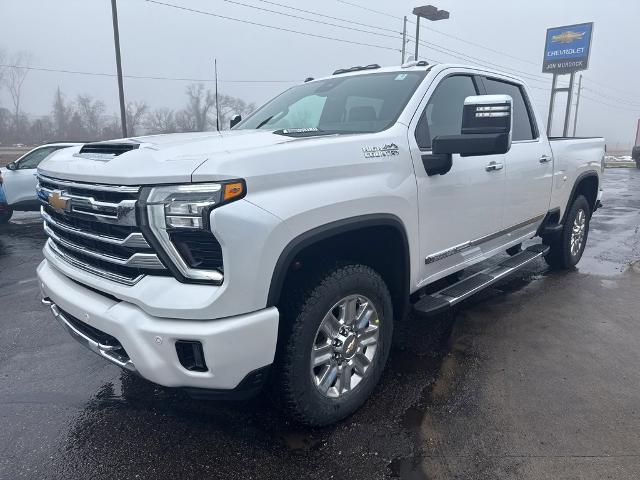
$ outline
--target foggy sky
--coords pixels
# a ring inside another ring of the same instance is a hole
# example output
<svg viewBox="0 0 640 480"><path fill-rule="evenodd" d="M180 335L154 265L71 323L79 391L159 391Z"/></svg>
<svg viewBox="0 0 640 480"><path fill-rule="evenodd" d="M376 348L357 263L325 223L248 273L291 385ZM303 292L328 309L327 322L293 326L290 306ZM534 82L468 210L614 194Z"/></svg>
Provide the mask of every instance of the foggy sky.
<svg viewBox="0 0 640 480"><path fill-rule="evenodd" d="M423 29L421 39L483 60L533 75L537 80L524 79L530 85L535 107L546 122L551 76L541 73L545 31L549 27L595 21L590 67L584 74L584 95L580 108L578 136L606 136L610 150L634 141L636 121L640 116L640 51L637 30L640 17L640 2L636 0L569 0L508 1L488 0L432 0L436 5L451 12L451 19L426 25L525 60L520 61ZM317 77L329 74L337 68L375 63L385 66L399 64L400 52L309 37L177 10L139 0L118 0L124 74L131 75L213 79L213 58L218 58L221 91L260 104L289 86L309 76ZM25 49L33 54L31 66L69 70L115 73L110 0L0 0L0 48L10 53ZM117 85L116 78L31 71L24 85L23 110L33 115L50 113L54 90L59 86L69 99L87 92L105 101L110 112L117 111ZM170 3L275 26L400 49L402 41L271 14L219 0L164 0ZM184 89L189 82L125 78L125 96L128 101L145 100L152 107L180 108L184 103ZM280 3L398 31L403 28L400 20L359 9L334 0L273 0ZM406 0L348 0L398 17L409 15L418 2ZM421 47L421 57L441 63L472 63ZM297 12L253 0L236 0L259 7L336 23L340 22ZM5 89L0 94L0 106L11 108L10 96ZM228 83L229 80L285 81L290 83ZM564 96L558 96L557 112L564 112ZM559 133L561 119L558 114L553 133ZM601 105L593 100L613 105Z"/></svg>

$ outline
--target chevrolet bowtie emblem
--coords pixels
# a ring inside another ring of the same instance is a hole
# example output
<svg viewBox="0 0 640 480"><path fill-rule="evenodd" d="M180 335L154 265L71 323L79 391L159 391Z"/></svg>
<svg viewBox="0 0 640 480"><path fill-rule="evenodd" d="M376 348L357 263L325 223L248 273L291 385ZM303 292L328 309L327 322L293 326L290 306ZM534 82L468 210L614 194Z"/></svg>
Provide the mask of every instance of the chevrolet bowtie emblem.
<svg viewBox="0 0 640 480"><path fill-rule="evenodd" d="M48 201L51 206L56 210L60 212L64 212L67 208L68 203L70 198L63 196L63 192L59 190L54 190L50 195Z"/></svg>

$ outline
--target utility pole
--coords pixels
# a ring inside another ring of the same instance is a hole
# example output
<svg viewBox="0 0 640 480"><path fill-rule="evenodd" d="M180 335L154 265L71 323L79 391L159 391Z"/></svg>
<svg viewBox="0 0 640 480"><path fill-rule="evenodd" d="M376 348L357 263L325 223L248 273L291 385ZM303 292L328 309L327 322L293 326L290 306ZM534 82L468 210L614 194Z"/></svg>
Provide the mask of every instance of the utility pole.
<svg viewBox="0 0 640 480"><path fill-rule="evenodd" d="M123 137L127 137L126 113L124 95L120 48L119 33L116 0L111 0L113 25L114 39L117 72L121 121L122 133Z"/></svg>
<svg viewBox="0 0 640 480"><path fill-rule="evenodd" d="M405 63L406 50L406 46L407 24L407 16L404 16L403 23L402 45L401 64Z"/></svg>
<svg viewBox="0 0 640 480"><path fill-rule="evenodd" d="M576 135L577 124L581 93L582 89L582 73L579 78L578 87L577 99L576 103L573 130L573 137L577 136Z"/></svg>
<svg viewBox="0 0 640 480"><path fill-rule="evenodd" d="M416 23L415 44L415 49L414 60L418 62L419 46L420 26L420 19L421 19L420 15L417 15Z"/></svg>
<svg viewBox="0 0 640 480"><path fill-rule="evenodd" d="M215 84L215 97L216 119L216 129L219 133L220 130L219 119L219 112L218 91L218 82L217 63L217 59L214 59Z"/></svg>

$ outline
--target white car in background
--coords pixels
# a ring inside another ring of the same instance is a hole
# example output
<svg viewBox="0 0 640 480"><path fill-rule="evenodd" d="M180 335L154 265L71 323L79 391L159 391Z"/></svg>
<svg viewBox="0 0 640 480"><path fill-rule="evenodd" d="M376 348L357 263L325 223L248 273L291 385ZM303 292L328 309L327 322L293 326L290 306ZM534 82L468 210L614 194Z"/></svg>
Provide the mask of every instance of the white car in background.
<svg viewBox="0 0 640 480"><path fill-rule="evenodd" d="M37 211L41 207L36 194L36 169L43 160L56 151L64 148L81 145L77 143L62 142L42 145L30 151L15 161L10 163L4 168L0 170L1 187L4 192L4 200L0 194L0 224L8 222L12 216L14 211Z"/></svg>

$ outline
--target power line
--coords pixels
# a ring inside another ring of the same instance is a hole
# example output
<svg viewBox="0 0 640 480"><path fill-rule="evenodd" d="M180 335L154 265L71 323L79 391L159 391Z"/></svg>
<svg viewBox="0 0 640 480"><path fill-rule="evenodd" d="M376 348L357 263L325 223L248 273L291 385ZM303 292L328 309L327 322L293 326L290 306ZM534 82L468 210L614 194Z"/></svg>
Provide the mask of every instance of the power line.
<svg viewBox="0 0 640 480"><path fill-rule="evenodd" d="M586 91L588 91L607 99L627 105L630 105L640 107L640 102L630 100L619 97L607 95L600 92L589 87L583 86L582 88Z"/></svg>
<svg viewBox="0 0 640 480"><path fill-rule="evenodd" d="M394 15L384 12L376 10L357 4L353 3L343 0L337 0L339 4L340 3L346 4L374 13L399 20L402 21L403 17L394 16Z"/></svg>
<svg viewBox="0 0 640 480"><path fill-rule="evenodd" d="M233 17L224 15L217 14L196 9L163 2L156 0L144 0L146 2L167 7L198 14L210 16L223 19L262 27L311 37L336 41L344 43L370 47L388 50L396 52L400 52L400 49L381 45L355 41L317 34L290 29Z"/></svg>
<svg viewBox="0 0 640 480"><path fill-rule="evenodd" d="M0 67L21 68L28 70L81 75L107 77L116 77L115 73L95 72L62 69L57 69L45 67L37 67L18 65L0 64ZM158 76L136 75L123 75L124 78L135 79L156 80L177 81L200 82L212 82L215 80L208 78L198 78L176 77ZM300 81L292 80L219 80L220 83L253 83L257 84L278 83L300 83Z"/></svg>
<svg viewBox="0 0 640 480"><path fill-rule="evenodd" d="M489 60L485 60L454 50L429 42L419 41L420 45L424 46L443 54L466 61L471 61L485 67L502 69L506 71L517 72L515 73L528 80L540 82L546 82L546 78L531 74L531 73L509 67L493 62Z"/></svg>
<svg viewBox="0 0 640 480"><path fill-rule="evenodd" d="M384 33L374 32L353 27L353 26L342 25L334 23L304 17L257 6L248 4L234 0L223 0L224 2L249 8L297 19L330 26L345 29L352 31L360 32L383 37L390 38L397 40L397 36L402 34L398 32L394 32L398 35L391 35Z"/></svg>
<svg viewBox="0 0 640 480"><path fill-rule="evenodd" d="M619 110L623 110L633 112L639 113L640 115L640 107L634 108L628 108L616 105L613 105L591 97L587 96L583 94L582 97L583 98L602 105Z"/></svg>
<svg viewBox="0 0 640 480"><path fill-rule="evenodd" d="M636 98L639 98L637 92L632 93L628 91L622 90L618 88L609 85L602 82L596 81L591 78L583 78L583 80L587 80L588 83L593 83L612 90L622 93L626 95L630 95Z"/></svg>
<svg viewBox="0 0 640 480"><path fill-rule="evenodd" d="M373 25L356 21L333 16L328 15L321 13L303 9L267 0L257 0L257 1L268 4L277 6L299 12L314 15L321 17L353 24L370 28L373 28L397 34L402 36L402 32L395 30L383 27L377 25Z"/></svg>
<svg viewBox="0 0 640 480"><path fill-rule="evenodd" d="M499 55L513 59L536 66L538 68L539 64L530 60L503 52L481 44L467 40L458 36L443 32L427 26L421 24L421 28L425 29L456 40L464 43L470 45L495 53Z"/></svg>
<svg viewBox="0 0 640 480"><path fill-rule="evenodd" d="M422 28L476 47L481 48L499 55L520 61L536 66L540 66L536 62L503 52L479 43L470 41L455 35L450 34L421 24ZM345 4L391 18L397 19L401 18L386 12L371 9L362 5L343 0L336 0L340 3ZM517 72L522 76L527 75L527 79L543 82L547 81L545 77L531 73L495 64L503 69ZM584 77L585 81L597 84L605 88L617 91L624 94L633 96L638 99L637 94L615 88L609 85ZM451 49L450 51L478 61L479 59ZM595 90L590 90L595 94L605 98L615 99ZM615 100L625 103L636 103L619 98ZM437 47L446 48L435 44L431 44ZM416 23L408 19L409 23L414 24ZM447 53L450 55L455 56L453 53ZM415 43L415 38L408 36L414 40ZM483 62L487 61L479 60Z"/></svg>

